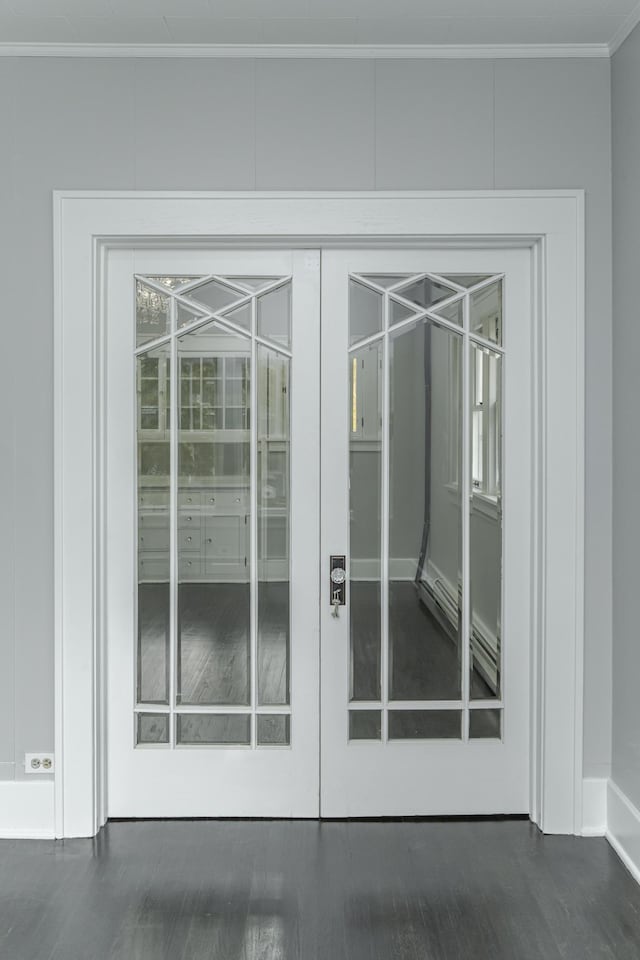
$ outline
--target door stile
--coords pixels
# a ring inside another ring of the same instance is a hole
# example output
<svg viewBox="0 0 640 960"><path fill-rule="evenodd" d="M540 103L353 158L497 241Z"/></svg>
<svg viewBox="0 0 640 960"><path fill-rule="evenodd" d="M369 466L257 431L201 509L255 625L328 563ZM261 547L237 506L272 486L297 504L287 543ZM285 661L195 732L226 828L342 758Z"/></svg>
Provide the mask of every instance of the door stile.
<svg viewBox="0 0 640 960"><path fill-rule="evenodd" d="M389 550L390 528L390 355L388 314L389 308L389 294L383 293L383 346L382 353L383 375L382 428L382 463L381 492L382 496L381 549L382 566L381 587L381 640L382 644L381 659L381 731L382 743L388 743L388 717L390 662L389 631Z"/></svg>
<svg viewBox="0 0 640 960"><path fill-rule="evenodd" d="M465 743L469 740L470 654L471 597L470 592L470 527L471 493L470 485L471 471L470 387L470 355L471 349L469 337L470 323L470 298L466 290L463 302L462 364L462 403L461 420L462 426L461 475L459 482L461 488L460 509L462 513L461 520L462 540L461 551L462 592L459 630L460 634L462 669L462 686L461 690L463 703L462 728L462 738Z"/></svg>
<svg viewBox="0 0 640 960"><path fill-rule="evenodd" d="M173 751L176 740L176 697L178 678L178 619L179 615L178 596L179 563L178 552L178 500L179 448L178 439L179 419L178 414L179 394L178 351L176 306L175 301L170 300L170 369L169 373L170 433L170 472L169 495L170 535L170 563L169 568L170 590L169 679L169 727L170 747Z"/></svg>

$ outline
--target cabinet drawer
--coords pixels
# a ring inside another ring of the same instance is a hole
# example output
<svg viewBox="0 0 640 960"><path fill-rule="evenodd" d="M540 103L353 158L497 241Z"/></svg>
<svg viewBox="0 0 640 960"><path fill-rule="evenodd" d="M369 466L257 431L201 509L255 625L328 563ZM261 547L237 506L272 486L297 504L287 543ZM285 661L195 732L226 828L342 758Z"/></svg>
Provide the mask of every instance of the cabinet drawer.
<svg viewBox="0 0 640 960"><path fill-rule="evenodd" d="M183 530L199 529L201 524L201 515L199 510L195 511L190 508L181 508L180 510L178 519L180 528Z"/></svg>
<svg viewBox="0 0 640 960"><path fill-rule="evenodd" d="M138 503L140 508L151 507L151 508L164 507L168 509L169 505L169 490L146 490L139 493Z"/></svg>
<svg viewBox="0 0 640 960"><path fill-rule="evenodd" d="M204 536L204 549L205 559L209 561L238 562L244 563L244 559L247 555L248 535L248 527L244 521L244 516L227 515L208 518L205 523Z"/></svg>
<svg viewBox="0 0 640 960"><path fill-rule="evenodd" d="M180 552L183 553L186 551L200 551L201 547L201 534L199 529L193 528L180 528L178 535L178 540Z"/></svg>
<svg viewBox="0 0 640 960"><path fill-rule="evenodd" d="M183 490L178 492L178 503L180 507L188 508L191 506L201 506L203 495L201 491L195 490Z"/></svg>
<svg viewBox="0 0 640 960"><path fill-rule="evenodd" d="M202 574L202 565L200 559L196 558L181 557L179 561L178 568L179 576L181 580L186 580L194 578L200 578Z"/></svg>
<svg viewBox="0 0 640 960"><path fill-rule="evenodd" d="M139 578L141 582L148 581L168 581L169 577L169 558L161 556L156 557L150 556L146 556L139 559Z"/></svg>
<svg viewBox="0 0 640 960"><path fill-rule="evenodd" d="M144 527L139 534L139 548L140 552L153 551L164 551L168 554L170 543L170 533L168 527L164 526L162 527Z"/></svg>

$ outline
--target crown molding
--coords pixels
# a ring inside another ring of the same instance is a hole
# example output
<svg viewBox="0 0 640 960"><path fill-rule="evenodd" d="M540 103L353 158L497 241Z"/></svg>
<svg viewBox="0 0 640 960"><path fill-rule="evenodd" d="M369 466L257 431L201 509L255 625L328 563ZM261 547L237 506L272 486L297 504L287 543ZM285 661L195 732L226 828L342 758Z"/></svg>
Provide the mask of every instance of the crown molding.
<svg viewBox="0 0 640 960"><path fill-rule="evenodd" d="M390 44L367 45L317 44L185 44L159 43L137 44L26 43L0 42L0 57L118 58L201 58L348 59L545 59L604 58L611 56L608 43L566 44L498 44L428 45ZM634 25L640 18L640 7Z"/></svg>
<svg viewBox="0 0 640 960"><path fill-rule="evenodd" d="M609 55L612 57L640 22L640 2L639 2L618 29L609 43Z"/></svg>

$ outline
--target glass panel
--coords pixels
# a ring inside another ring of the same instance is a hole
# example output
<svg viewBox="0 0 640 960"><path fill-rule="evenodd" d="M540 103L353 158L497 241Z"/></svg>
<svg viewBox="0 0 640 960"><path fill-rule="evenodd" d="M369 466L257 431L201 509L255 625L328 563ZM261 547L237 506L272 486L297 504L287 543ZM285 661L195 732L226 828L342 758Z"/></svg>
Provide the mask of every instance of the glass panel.
<svg viewBox="0 0 640 960"><path fill-rule="evenodd" d="M187 283L194 282L199 278L195 276L155 276L150 278L171 290L173 290L180 286Z"/></svg>
<svg viewBox="0 0 640 960"><path fill-rule="evenodd" d="M461 739L461 719L462 715L460 710L437 710L429 711L407 710L389 710L388 723L388 734L390 740L406 739Z"/></svg>
<svg viewBox="0 0 640 960"><path fill-rule="evenodd" d="M383 345L379 342L359 350L350 356L350 427L349 450L350 518L349 594L350 640L350 700L379 700L381 696L381 590L382 434L381 422L382 402L382 367Z"/></svg>
<svg viewBox="0 0 640 960"><path fill-rule="evenodd" d="M176 306L177 327L179 329L186 326L203 317L203 313L182 303L177 301Z"/></svg>
<svg viewBox="0 0 640 960"><path fill-rule="evenodd" d="M376 292L350 278L349 283L349 344L352 345L358 341L381 331L383 327L383 295Z"/></svg>
<svg viewBox="0 0 640 960"><path fill-rule="evenodd" d="M489 279L491 275L473 274L448 274L446 275L442 275L444 280L449 280L458 285L467 288L469 288L479 283Z"/></svg>
<svg viewBox="0 0 640 960"><path fill-rule="evenodd" d="M170 527L169 496L170 470L170 427L167 410L170 352L168 343L137 359L138 425L137 448L138 538L137 677L137 701L147 703L168 703L169 693ZM155 403L145 403L153 398Z"/></svg>
<svg viewBox="0 0 640 960"><path fill-rule="evenodd" d="M169 333L170 328L170 295L158 292L140 280L136 280L136 346L139 347L148 342Z"/></svg>
<svg viewBox="0 0 640 960"><path fill-rule="evenodd" d="M475 334L498 344L502 344L502 303L503 299L502 280L499 280L475 292L470 294L470 331Z"/></svg>
<svg viewBox="0 0 640 960"><path fill-rule="evenodd" d="M456 291L439 282L428 277L424 277L394 291L401 297L414 303L418 306L426 309L441 301L454 295Z"/></svg>
<svg viewBox="0 0 640 960"><path fill-rule="evenodd" d="M381 740L381 710L353 710L349 712L349 740Z"/></svg>
<svg viewBox="0 0 640 960"><path fill-rule="evenodd" d="M502 709L484 709L482 710L471 710L469 718L469 737L472 739L501 739L502 733Z"/></svg>
<svg viewBox="0 0 640 960"><path fill-rule="evenodd" d="M176 736L177 744L183 745L198 744L223 744L246 745L250 744L250 714L178 714L176 718L177 730Z"/></svg>
<svg viewBox="0 0 640 960"><path fill-rule="evenodd" d="M458 300L441 307L437 307L435 311L437 314L445 319L462 327L463 323L463 300Z"/></svg>
<svg viewBox="0 0 640 960"><path fill-rule="evenodd" d="M258 422L258 501L257 505L258 551L258 696L259 704L289 704L289 657L290 635L289 585L290 423L290 360L258 343L257 350L258 384L257 410Z"/></svg>
<svg viewBox="0 0 640 960"><path fill-rule="evenodd" d="M189 298L205 306L211 311L217 312L242 298L242 294L224 285L216 280L211 280L189 291Z"/></svg>
<svg viewBox="0 0 640 960"><path fill-rule="evenodd" d="M229 279L232 283L247 289L250 293L257 293L279 279L278 277L255 277L233 276L224 279Z"/></svg>
<svg viewBox="0 0 640 960"><path fill-rule="evenodd" d="M471 502L470 525L471 679L471 699L488 699L501 696L501 624L502 578L501 455L502 441L501 388L501 356L490 350L472 344L470 396L471 403L472 483L473 494Z"/></svg>
<svg viewBox="0 0 640 960"><path fill-rule="evenodd" d="M156 743L169 744L169 714L136 714L136 744L143 744Z"/></svg>
<svg viewBox="0 0 640 960"><path fill-rule="evenodd" d="M178 469L178 661L177 702L185 704L248 704L250 700L250 521L250 447L248 430L250 411L250 341L230 333L211 322L178 339L178 350L180 367Z"/></svg>
<svg viewBox="0 0 640 960"><path fill-rule="evenodd" d="M290 745L290 715L274 715L259 715L257 718L257 741L258 745Z"/></svg>
<svg viewBox="0 0 640 960"><path fill-rule="evenodd" d="M455 481L461 446L461 337L427 321L423 321L390 337L390 441L389 616L389 695L392 700L447 700L461 697L461 659L459 593L461 562L461 522L460 485Z"/></svg>
<svg viewBox="0 0 640 960"><path fill-rule="evenodd" d="M390 325L394 325L412 316L416 311L390 298L389 302L390 312Z"/></svg>
<svg viewBox="0 0 640 960"><path fill-rule="evenodd" d="M251 333L251 326L252 308L250 303L247 304L229 311L224 314L225 319L227 319Z"/></svg>
<svg viewBox="0 0 640 960"><path fill-rule="evenodd" d="M257 298L257 331L258 335L271 340L287 348L291 345L291 283L289 282L284 285Z"/></svg>
<svg viewBox="0 0 640 960"><path fill-rule="evenodd" d="M385 289L387 289L409 278L412 274L362 274L363 278L368 280Z"/></svg>

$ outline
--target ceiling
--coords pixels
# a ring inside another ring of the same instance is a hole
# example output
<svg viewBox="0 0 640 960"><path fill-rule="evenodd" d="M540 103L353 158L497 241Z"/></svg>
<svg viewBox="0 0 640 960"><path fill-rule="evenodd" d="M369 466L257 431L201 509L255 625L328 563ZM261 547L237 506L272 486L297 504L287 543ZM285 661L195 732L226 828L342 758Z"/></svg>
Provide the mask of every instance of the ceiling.
<svg viewBox="0 0 640 960"><path fill-rule="evenodd" d="M640 19L638 0L0 0L0 44L107 44L325 44L368 45L391 44L431 45L614 44Z"/></svg>

